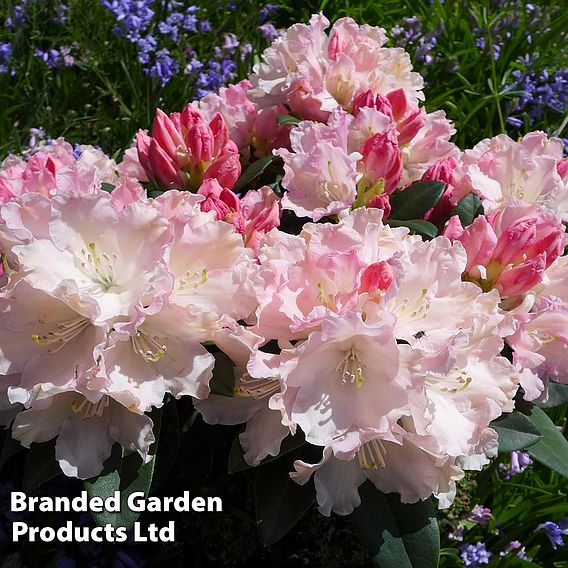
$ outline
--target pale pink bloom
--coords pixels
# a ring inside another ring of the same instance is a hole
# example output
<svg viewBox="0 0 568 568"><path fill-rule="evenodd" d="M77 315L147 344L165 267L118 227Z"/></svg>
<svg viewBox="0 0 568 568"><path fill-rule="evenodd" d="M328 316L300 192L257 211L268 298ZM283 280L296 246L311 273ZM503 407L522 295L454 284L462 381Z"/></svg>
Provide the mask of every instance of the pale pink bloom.
<svg viewBox="0 0 568 568"><path fill-rule="evenodd" d="M47 235L41 234L31 242L13 246L11 250L24 274L24 278L33 286L56 297L63 298L68 290L73 290L82 301L90 300L98 306L97 321L104 321L120 316L128 316L133 306L151 304L155 297L168 292L168 276L165 266L160 262L172 237L170 226L153 206L142 203L132 203L118 213L109 194L102 191L97 194L52 198Z"/></svg>
<svg viewBox="0 0 568 568"><path fill-rule="evenodd" d="M446 184L445 190L435 207L431 209L424 215L424 219L428 220L437 225L441 225L450 218L451 213L457 204L455 193L454 179L458 158L453 156L442 159L431 165L422 176L421 181L439 181Z"/></svg>
<svg viewBox="0 0 568 568"><path fill-rule="evenodd" d="M404 171L401 183L406 185L414 181L418 181L430 166L441 159L457 154L458 148L449 140L456 131L452 124L446 117L444 111L437 111L426 114L424 124L410 141L402 148L404 160Z"/></svg>
<svg viewBox="0 0 568 568"><path fill-rule="evenodd" d="M527 135L518 143L503 134L480 142L473 149L464 151L460 159L465 176L457 187L458 193L464 194L472 190L482 198L486 212L504 209L511 200L522 200L528 203L535 203L553 210L563 220L568 219L568 193L557 170L558 164L562 156L562 143L557 139L548 139L544 133L536 132Z"/></svg>
<svg viewBox="0 0 568 568"><path fill-rule="evenodd" d="M256 346L262 342L262 338L226 318L223 321L223 328L215 337L215 342L231 359L235 365L234 372L235 376L234 393L231 397L212 394L205 400L195 400L194 405L208 424L237 424L246 422L246 428L238 437L244 453L244 459L249 465L256 466L266 457L270 455L275 456L279 453L282 440L290 433L296 430L286 417L279 399L281 384L277 378L254 378L247 372L247 363Z"/></svg>
<svg viewBox="0 0 568 568"><path fill-rule="evenodd" d="M162 189L175 189L197 191L203 180L214 178L225 188L232 188L240 174L241 170L237 146L229 137L227 127L221 115L217 113L208 123L203 119L199 111L188 104L181 113L177 112L167 115L158 109L154 120L151 137L146 131L139 130L136 140L139 160L149 178Z"/></svg>
<svg viewBox="0 0 568 568"><path fill-rule="evenodd" d="M216 220L216 212L201 212L201 196L185 195L172 190L154 200L154 205L169 216L175 234L169 250L168 269L174 280L172 294L170 298L171 304L203 314L212 321L218 322L222 315L226 315L238 320L247 318L255 310L257 303L254 287L257 269L257 264L252 251L245 246L242 237L231 224Z"/></svg>
<svg viewBox="0 0 568 568"><path fill-rule="evenodd" d="M342 515L350 514L361 502L357 488L368 479L380 490L386 493L399 492L402 503L412 503L429 498L433 494L440 499L440 506L448 507L455 494L455 482L463 477L463 471L455 464L455 460L436 450L432 439L424 439L397 426L398 433L402 438L399 442L383 440L370 430L362 433L350 432L335 441L333 445L324 449L322 460L316 464L311 464L298 460L294 462L294 470L290 475L293 480L300 484L305 484L313 474L320 513L328 516L333 512ZM356 436L358 443L354 444L349 438ZM351 449L354 446L360 448L354 455ZM403 419L403 423L407 423L408 419Z"/></svg>
<svg viewBox="0 0 568 568"><path fill-rule="evenodd" d="M351 119L344 113L336 113L328 125L305 121L292 131L291 136L292 152L284 149L276 150L275 154L283 158L285 175L281 183L287 190L282 199L282 208L292 210L300 217L308 217L316 221L328 215L333 215L349 209L355 200L357 191L356 185L360 176L357 172L356 163L361 154L347 152L347 132L346 123Z"/></svg>
<svg viewBox="0 0 568 568"><path fill-rule="evenodd" d="M137 309L135 318L129 323L115 323L109 337L109 345L103 350L99 372L86 383L91 390L109 395L129 409L141 413L162 405L166 392L177 398L189 395L204 399L208 394L214 361L213 356L200 344L210 339L215 326L206 315L165 304L151 310Z"/></svg>
<svg viewBox="0 0 568 568"><path fill-rule="evenodd" d="M281 211L280 199L273 190L266 185L258 190L249 190L241 200L241 208L244 219L245 227L244 238L245 236L245 244L258 254L261 241L264 235L280 225Z"/></svg>
<svg viewBox="0 0 568 568"><path fill-rule="evenodd" d="M117 167L120 176L134 179L140 182L145 182L149 181L148 177L138 158L138 152L135 141L132 146L125 150L122 160Z"/></svg>
<svg viewBox="0 0 568 568"><path fill-rule="evenodd" d="M568 304L553 296L538 298L535 304L528 310L522 309L527 303L512 311L518 327L513 335L506 338L507 342L514 350L513 360L524 368L532 370L547 384L549 379L565 383L568 370Z"/></svg>
<svg viewBox="0 0 568 568"><path fill-rule="evenodd" d="M108 325L98 325L94 322L99 314L96 303L91 298L81 299L71 286L62 283L60 289L62 299L58 299L40 290L33 288L20 276L14 275L13 280L0 296L0 375L19 374L19 380L10 387L9 394L11 402L27 403L32 395L41 398L51 391L61 392L84 385L95 369L102 348L105 344Z"/></svg>
<svg viewBox="0 0 568 568"><path fill-rule="evenodd" d="M525 293L537 285L543 280L545 272L563 252L567 240L564 227L555 214L537 205L532 205L513 200L504 210L477 217L472 224L464 229L460 229L458 220L454 219L449 227L449 232L463 244L467 252L468 260L465 271L467 279L476 283L484 290L497 289L502 296L517 296Z"/></svg>
<svg viewBox="0 0 568 568"><path fill-rule="evenodd" d="M407 412L408 397L407 390L412 387L409 378L400 371L399 352L393 332L394 318L386 313L382 321L371 324L364 322L358 313L346 314L342 317L330 313L321 323L321 332L312 332L306 341L297 347L284 350L281 356L283 364L280 371L287 386L297 389L292 398L285 396L284 401L290 418L302 428L308 442L316 445L327 446L336 438L351 429L360 430L372 428L388 439L391 429L398 419Z"/></svg>
<svg viewBox="0 0 568 568"><path fill-rule="evenodd" d="M221 88L218 94L212 92L193 105L198 108L210 121L217 112L222 115L228 129L230 139L237 145L240 154L248 158L252 152L254 156L258 157L270 154L274 148L289 147L289 133L292 125L277 125L277 117L288 113L284 105L277 105L266 107L261 109L246 97L251 85L250 81L244 80L236 84Z"/></svg>
<svg viewBox="0 0 568 568"><path fill-rule="evenodd" d="M264 52L263 61L255 66L251 80L253 87L248 96L261 106L288 103L293 113L304 119L326 121L330 113L339 106L350 112L356 96L361 92L369 90L374 94L385 94L402 88L411 100L421 99L423 82L419 74L413 72L408 54L399 48L385 48L386 38L384 30L366 25L360 26L350 18L339 19L332 27L328 35L324 32L330 22L321 14L312 16L309 25L297 24L291 27Z"/></svg>
<svg viewBox="0 0 568 568"><path fill-rule="evenodd" d="M27 448L33 443L45 442L57 437L55 448L55 455L64 473L68 476L86 479L96 476L102 471L104 462L110 455L114 442L119 442L126 450L137 451L145 462L150 461L149 449L154 440L152 429L153 424L149 417L131 412L108 396L91 394L87 399L82 392L66 392L44 399L35 400L29 409L25 410L17 415L12 426L12 436Z"/></svg>

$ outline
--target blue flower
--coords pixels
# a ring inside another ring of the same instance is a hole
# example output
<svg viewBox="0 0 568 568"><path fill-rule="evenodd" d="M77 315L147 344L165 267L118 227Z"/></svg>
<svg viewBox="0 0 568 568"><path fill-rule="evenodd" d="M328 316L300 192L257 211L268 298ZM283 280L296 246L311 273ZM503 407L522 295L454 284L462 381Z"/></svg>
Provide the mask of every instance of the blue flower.
<svg viewBox="0 0 568 568"><path fill-rule="evenodd" d="M15 70L10 68L10 62L12 57L13 49L11 42L0 42L0 74L9 72L13 75L15 74Z"/></svg>
<svg viewBox="0 0 568 568"><path fill-rule="evenodd" d="M485 544L481 542L478 542L474 544L465 544L459 547L460 557L463 561L466 568L477 568L489 564L492 556L492 553L486 550Z"/></svg>
<svg viewBox="0 0 568 568"><path fill-rule="evenodd" d="M568 517L561 520L558 524L548 521L537 526L534 532L544 531L550 542L554 550L557 550L558 546L562 547L564 546L563 535L568 535Z"/></svg>

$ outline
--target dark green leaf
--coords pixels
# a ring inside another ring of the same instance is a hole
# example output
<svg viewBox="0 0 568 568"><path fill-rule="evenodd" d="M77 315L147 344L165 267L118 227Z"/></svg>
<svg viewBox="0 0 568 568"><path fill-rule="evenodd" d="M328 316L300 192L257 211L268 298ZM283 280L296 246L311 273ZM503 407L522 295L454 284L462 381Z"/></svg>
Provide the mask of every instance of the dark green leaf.
<svg viewBox="0 0 568 568"><path fill-rule="evenodd" d="M452 215L458 215L461 222L464 227L470 225L478 215L482 213L483 209L481 199L473 193L469 193L457 205L452 212Z"/></svg>
<svg viewBox="0 0 568 568"><path fill-rule="evenodd" d="M99 513L91 512L96 523L100 526L110 524L115 528L121 526L131 528L141 513L131 511L127 505L128 496L135 492L143 492L147 497L151 484L156 460L155 456L157 447L157 441L152 445L150 452L152 456L149 462L144 464L138 453L134 452L125 452L119 444L114 444L111 455L105 463L104 471L96 478L85 481L85 487L89 498L96 496L105 499L114 495L114 491L120 491L121 508L119 512L113 512L103 511ZM153 411L152 416L154 423L154 433L156 441L159 437L161 415L160 411Z"/></svg>
<svg viewBox="0 0 568 568"><path fill-rule="evenodd" d="M290 124L295 125L299 124L300 121L301 123L301 119L295 117L290 115L279 115L277 119L277 124L281 125L285 125Z"/></svg>
<svg viewBox="0 0 568 568"><path fill-rule="evenodd" d="M235 379L233 362L224 352L215 352L213 355L215 359L215 365L213 371L213 376L210 382L211 393L228 397L232 397L234 394Z"/></svg>
<svg viewBox="0 0 568 568"><path fill-rule="evenodd" d="M254 486L256 518L260 536L264 545L274 544L288 533L295 525L314 501L314 489L312 480L302 486L295 483L289 476L289 472L292 468L291 459L279 459L259 467L256 473Z"/></svg>
<svg viewBox="0 0 568 568"><path fill-rule="evenodd" d="M231 447L229 457L228 470L231 474L236 472L245 470L251 467L244 459L243 455L244 453L239 441L239 436L236 436ZM305 439L303 434L300 430L295 436L288 435L282 442L278 456L269 456L262 461L261 465L268 463L283 456L288 453L302 447L305 443Z"/></svg>
<svg viewBox="0 0 568 568"><path fill-rule="evenodd" d="M172 469L179 457L180 441L180 428L179 417L176 402L173 398L169 398L163 407L160 428L160 438L159 442L160 450L156 455L156 461L152 483L152 488L157 487L166 480Z"/></svg>
<svg viewBox="0 0 568 568"><path fill-rule="evenodd" d="M531 457L564 476L568 478L568 442L562 433L557 430L553 422L543 410L535 406L531 410L530 418L541 433L543 438L535 444L526 449Z"/></svg>
<svg viewBox="0 0 568 568"><path fill-rule="evenodd" d="M539 441L542 437L539 431L528 417L518 412L514 412L503 416L491 423L491 427L498 433L499 439L499 452L504 453L509 453L516 450L524 449Z"/></svg>
<svg viewBox="0 0 568 568"><path fill-rule="evenodd" d="M538 405L543 408L551 408L559 406L563 404L568 403L568 384L557 383L551 381L548 386L548 400L543 403L539 403Z"/></svg>
<svg viewBox="0 0 568 568"><path fill-rule="evenodd" d="M23 490L27 493L31 493L38 487L44 483L56 477L62 473L59 464L55 458L55 439L48 442L42 443L33 443L26 458L25 467L23 477Z"/></svg>
<svg viewBox="0 0 568 568"><path fill-rule="evenodd" d="M102 182L101 185L101 189L104 191L111 193L115 188L116 187L112 184L107 182Z"/></svg>
<svg viewBox="0 0 568 568"><path fill-rule="evenodd" d="M240 177L233 188L234 193L242 190L256 178L275 160L275 156L269 155L261 158L252 163Z"/></svg>
<svg viewBox="0 0 568 568"><path fill-rule="evenodd" d="M423 218L424 214L434 207L444 192L445 188L445 184L438 181L415 182L411 186L390 196L391 213L391 217L398 220L406 221Z"/></svg>
<svg viewBox="0 0 568 568"><path fill-rule="evenodd" d="M361 505L354 510L351 517L362 541L374 557L373 563L381 568L436 568L438 564L440 541L438 525L431 500L410 504L402 504L397 494L386 495L376 489L368 480L360 489Z"/></svg>
<svg viewBox="0 0 568 568"><path fill-rule="evenodd" d="M427 238L433 238L437 236L437 229L435 225L427 221L417 219L409 220L401 220L388 218L385 223L392 227L408 227L410 230Z"/></svg>

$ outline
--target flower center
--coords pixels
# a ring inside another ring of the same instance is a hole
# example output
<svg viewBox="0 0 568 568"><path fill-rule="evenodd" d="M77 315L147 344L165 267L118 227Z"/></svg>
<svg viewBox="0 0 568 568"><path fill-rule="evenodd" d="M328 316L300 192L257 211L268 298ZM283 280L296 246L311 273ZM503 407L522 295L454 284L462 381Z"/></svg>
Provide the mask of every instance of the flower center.
<svg viewBox="0 0 568 568"><path fill-rule="evenodd" d="M93 418L100 418L103 414L104 410L110 405L110 400L108 395L103 395L101 399L96 403L92 403L85 398L79 399L80 400L74 399L71 403L71 408L74 415L83 415L83 420L90 420Z"/></svg>
<svg viewBox="0 0 568 568"><path fill-rule="evenodd" d="M144 358L147 362L156 362L162 359L166 354L167 350L167 346L160 343L160 338L140 328L139 328L136 333L131 339L135 351Z"/></svg>
<svg viewBox="0 0 568 568"><path fill-rule="evenodd" d="M387 453L382 441L375 439L362 445L357 454L362 469L367 470L375 470L386 466L385 457Z"/></svg>
<svg viewBox="0 0 568 568"><path fill-rule="evenodd" d="M439 376L431 374L426 374L425 379L426 385L434 390L443 393L447 393L454 394L462 391L466 389L472 381L472 378L465 369L460 369L459 367L455 366L447 375Z"/></svg>
<svg viewBox="0 0 568 568"><path fill-rule="evenodd" d="M340 374L342 384L355 384L359 387L361 387L364 381L364 366L357 353L352 347L340 362L336 369Z"/></svg>
<svg viewBox="0 0 568 568"><path fill-rule="evenodd" d="M200 272L196 272L186 271L184 275L177 280L177 287L179 290L192 292L207 281L208 270L205 268Z"/></svg>
<svg viewBox="0 0 568 568"><path fill-rule="evenodd" d="M62 349L66 344L77 336L91 324L88 318L79 317L63 322L57 323L55 329L42 336L36 334L32 335L32 340L37 344L41 346L48 346L49 353L56 353Z"/></svg>
<svg viewBox="0 0 568 568"><path fill-rule="evenodd" d="M88 250L84 248L81 249L81 268L93 279L102 282L105 286L110 287L115 284L114 265L114 261L118 259L117 255L113 253L112 256L105 253L99 255L96 251L96 244L91 242L88 246Z"/></svg>
<svg viewBox="0 0 568 568"><path fill-rule="evenodd" d="M426 318L432 301L427 297L428 293L428 289L422 289L420 296L414 301L407 297L403 301L401 305L394 307L393 312L399 317L408 317L414 319L422 319Z"/></svg>
<svg viewBox="0 0 568 568"><path fill-rule="evenodd" d="M235 386L234 393L237 396L246 397L250 397L257 400L269 397L278 392L280 392L280 383L276 378L258 379L252 378L246 371L238 381L238 385Z"/></svg>

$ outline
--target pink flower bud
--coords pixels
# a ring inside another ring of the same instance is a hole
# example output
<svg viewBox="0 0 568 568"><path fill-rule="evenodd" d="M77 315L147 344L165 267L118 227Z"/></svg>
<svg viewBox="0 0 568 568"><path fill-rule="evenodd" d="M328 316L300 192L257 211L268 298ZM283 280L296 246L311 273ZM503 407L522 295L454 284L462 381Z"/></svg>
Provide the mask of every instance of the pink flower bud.
<svg viewBox="0 0 568 568"><path fill-rule="evenodd" d="M566 157L559 161L557 165L557 169L558 173L562 179L568 178L568 157Z"/></svg>
<svg viewBox="0 0 568 568"><path fill-rule="evenodd" d="M397 122L403 118L407 112L408 106L408 100L404 89L401 88L396 90L389 92L386 97L390 103L392 115Z"/></svg>
<svg viewBox="0 0 568 568"><path fill-rule="evenodd" d="M361 278L361 283L359 289L359 293L367 292L371 297L375 297L389 289L393 282L394 278L392 267L385 261L381 261L370 265L363 271Z"/></svg>
<svg viewBox="0 0 568 568"><path fill-rule="evenodd" d="M205 200L200 203L201 210L205 212L211 211L215 211L217 219L232 224L239 233L245 233L245 228L244 219L241 211L239 197L230 190L222 188L220 184L214 179L210 179L205 181L199 189L198 193L205 196Z"/></svg>
<svg viewBox="0 0 568 568"><path fill-rule="evenodd" d="M366 207L375 208L383 210L383 220L386 220L390 216L391 210L390 200L389 195L383 194L372 197Z"/></svg>
<svg viewBox="0 0 568 568"><path fill-rule="evenodd" d="M280 201L277 195L267 186L257 190L248 191L241 201L241 208L245 223L245 242L247 246L258 252L261 240L264 234L280 225L280 218L281 212Z"/></svg>
<svg viewBox="0 0 568 568"><path fill-rule="evenodd" d="M402 177L403 169L402 153L399 148L395 130L388 130L388 131L375 134L370 138L366 140L361 149L363 156L362 161L365 179L370 185L374 185L384 179L384 192L388 194L392 193L396 188Z"/></svg>
<svg viewBox="0 0 568 568"><path fill-rule="evenodd" d="M437 225L441 225L451 214L455 206L454 199L454 186L452 183L453 172L458 163L456 157L448 157L438 161L429 168L422 176L421 181L440 181L447 184L445 191L435 207L431 209L425 214L424 219L429 221Z"/></svg>
<svg viewBox="0 0 568 568"><path fill-rule="evenodd" d="M340 35L336 32L331 38L328 44L328 56L331 61L336 61L339 53L343 53L346 49L347 45L345 41L340 39Z"/></svg>
<svg viewBox="0 0 568 568"><path fill-rule="evenodd" d="M217 113L208 125L204 120L199 111L188 104L181 113L175 112L167 115L158 109L153 124L153 131L151 136L145 131L139 131L136 138L136 143L139 161L149 179L163 189L197 190L205 177L209 179L218 176L223 187L232 187L240 174L240 166L238 152L234 143L229 140L228 129L221 114Z"/></svg>
<svg viewBox="0 0 568 568"><path fill-rule="evenodd" d="M357 116L362 108L370 108L374 107L375 101L372 90L368 89L368 90L359 92L354 98L353 103L352 115Z"/></svg>
<svg viewBox="0 0 568 568"><path fill-rule="evenodd" d="M241 165L237 145L230 140L225 146L222 152L216 160L209 166L204 175L205 180L214 178L220 183L222 187L230 189L234 186L241 173Z"/></svg>

